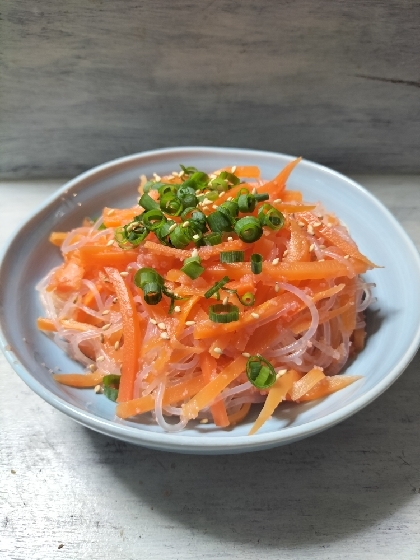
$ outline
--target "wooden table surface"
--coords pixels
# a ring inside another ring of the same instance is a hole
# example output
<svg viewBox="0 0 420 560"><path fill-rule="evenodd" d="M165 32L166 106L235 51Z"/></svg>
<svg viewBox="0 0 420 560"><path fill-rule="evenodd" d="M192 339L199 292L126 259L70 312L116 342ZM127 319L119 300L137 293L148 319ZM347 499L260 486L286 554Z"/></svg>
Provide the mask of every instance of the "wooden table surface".
<svg viewBox="0 0 420 560"><path fill-rule="evenodd" d="M384 394L361 412L330 430L303 441L268 451L244 455L205 457L180 455L143 449L105 437L77 424L44 402L27 388L1 356L0 361L0 558L10 560L46 560L58 558L74 560L203 559L366 559L420 559L420 357L419 353L401 378ZM363 177L356 178L376 195L397 217L416 244L420 248L420 177L407 176ZM0 246L10 230L59 185L61 181L0 183L1 211Z"/></svg>

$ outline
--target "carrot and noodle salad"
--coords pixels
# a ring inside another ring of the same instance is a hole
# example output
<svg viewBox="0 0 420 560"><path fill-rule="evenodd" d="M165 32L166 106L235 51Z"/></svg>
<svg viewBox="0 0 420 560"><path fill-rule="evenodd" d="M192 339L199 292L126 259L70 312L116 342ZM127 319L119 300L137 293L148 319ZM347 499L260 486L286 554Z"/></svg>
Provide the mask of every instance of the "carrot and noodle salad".
<svg viewBox="0 0 420 560"><path fill-rule="evenodd" d="M226 428L244 420L255 402L262 408L249 434L255 434L283 401L303 402L322 398L355 382L358 376L339 375L351 356L362 350L366 336L364 311L372 300L371 285L360 276L375 265L363 255L340 220L317 203L303 201L302 193L286 189L287 180L300 158L289 163L273 180L262 180L258 166L235 166L208 173L187 166L166 176L141 177L138 204L126 209L105 208L97 221L85 219L83 225L68 232L53 232L49 240L60 249L64 261L39 283L38 290L46 315L38 319L38 328L53 338L55 343L87 369L85 373L54 374L56 382L79 388L91 388L116 402L116 415L122 419L150 413L162 429L169 432L181 431L192 419Z"/></svg>

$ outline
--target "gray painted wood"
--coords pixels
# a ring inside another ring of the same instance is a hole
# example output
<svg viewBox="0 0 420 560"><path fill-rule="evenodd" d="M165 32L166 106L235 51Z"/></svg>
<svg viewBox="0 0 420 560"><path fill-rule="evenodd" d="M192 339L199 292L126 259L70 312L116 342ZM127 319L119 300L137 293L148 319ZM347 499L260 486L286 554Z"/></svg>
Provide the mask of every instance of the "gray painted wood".
<svg viewBox="0 0 420 560"><path fill-rule="evenodd" d="M83 428L48 405L28 389L0 356L0 557L5 560L48 560L58 558L73 560L134 560L149 558L168 560L224 559L349 560L417 560L420 556L420 409L417 401L420 390L420 357L419 353L401 378L384 394L368 407L341 424L319 435L283 448L241 456L195 457L152 451L121 443ZM361 182L383 201L399 219L419 248L420 177L376 177L360 177ZM57 187L59 182L25 182L21 183L0 183L1 212L0 247L9 230Z"/></svg>
<svg viewBox="0 0 420 560"><path fill-rule="evenodd" d="M259 148L303 156L346 172L419 172L420 126L420 2L407 0L348 1L306 0L295 2L284 0L208 0L200 3L189 0L68 0L62 4L49 0L2 0L0 27L0 176L13 178L70 176L99 163L134 152L176 145L208 145Z"/></svg>

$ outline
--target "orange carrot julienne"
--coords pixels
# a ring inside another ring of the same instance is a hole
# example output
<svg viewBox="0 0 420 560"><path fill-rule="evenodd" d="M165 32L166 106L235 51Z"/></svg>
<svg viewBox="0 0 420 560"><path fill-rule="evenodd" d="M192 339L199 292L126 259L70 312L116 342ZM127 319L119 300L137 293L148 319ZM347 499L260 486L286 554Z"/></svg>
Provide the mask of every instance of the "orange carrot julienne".
<svg viewBox="0 0 420 560"><path fill-rule="evenodd" d="M94 387L99 384L100 384L103 378L106 374L98 369L95 373L77 374L76 373L70 374L53 374L54 380L64 385L81 388L87 388Z"/></svg>
<svg viewBox="0 0 420 560"><path fill-rule="evenodd" d="M314 385L312 389L298 399L300 402L304 402L319 399L334 393L362 378L361 376L351 376L338 375L334 376L327 376Z"/></svg>
<svg viewBox="0 0 420 560"><path fill-rule="evenodd" d="M116 269L106 267L106 272L115 289L117 295L123 322L124 338L124 344L122 349L123 355L123 359L119 391L118 398L118 402L122 402L127 401L133 398L134 384L138 368L138 362L140 339L140 331L135 302L131 293L128 289L124 280Z"/></svg>
<svg viewBox="0 0 420 560"><path fill-rule="evenodd" d="M299 380L294 382L292 388L290 392L291 399L295 401L299 400L302 396L309 392L320 380L325 378L325 374L320 368L314 367Z"/></svg>
<svg viewBox="0 0 420 560"><path fill-rule="evenodd" d="M66 238L68 234L67 232L52 232L49 237L49 241L53 244L60 247Z"/></svg>
<svg viewBox="0 0 420 560"><path fill-rule="evenodd" d="M210 408L215 424L220 427L227 427L230 422L226 410L225 403L221 400L217 402L210 406ZM217 377L216 368L216 360L208 354L200 354L200 363L202 371L205 376L208 383Z"/></svg>
<svg viewBox="0 0 420 560"><path fill-rule="evenodd" d="M243 403L240 409L237 411L228 415L229 424L232 426L239 423L243 421L249 412L249 411L251 407L251 403Z"/></svg>

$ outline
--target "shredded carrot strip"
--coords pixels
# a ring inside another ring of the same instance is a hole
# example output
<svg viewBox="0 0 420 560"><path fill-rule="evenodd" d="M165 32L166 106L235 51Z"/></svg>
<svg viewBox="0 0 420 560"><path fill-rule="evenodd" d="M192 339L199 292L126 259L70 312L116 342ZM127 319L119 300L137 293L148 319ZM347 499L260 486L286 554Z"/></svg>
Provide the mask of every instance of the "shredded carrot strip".
<svg viewBox="0 0 420 560"><path fill-rule="evenodd" d="M290 394L292 400L295 401L299 400L302 396L309 392L320 380L325 378L324 372L320 369L315 367L311 370L299 380L294 382Z"/></svg>
<svg viewBox="0 0 420 560"><path fill-rule="evenodd" d="M52 232L49 237L49 241L53 244L60 247L66 238L68 234L67 232Z"/></svg>
<svg viewBox="0 0 420 560"><path fill-rule="evenodd" d="M98 370L95 373L79 374L74 373L72 374L53 374L54 380L64 385L81 388L85 388L94 387L99 384L100 384L104 376L107 375L102 371Z"/></svg>
<svg viewBox="0 0 420 560"><path fill-rule="evenodd" d="M217 378L216 365L216 360L208 354L200 354L200 363L202 371L205 376L208 384L213 379ZM215 424L220 427L227 427L230 422L227 414L226 409L224 402L220 400L216 403L210 406L210 408Z"/></svg>
<svg viewBox="0 0 420 560"><path fill-rule="evenodd" d="M239 423L243 421L248 414L250 410L251 406L251 403L244 403L239 410L233 413L228 415L229 424L232 426Z"/></svg>

